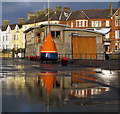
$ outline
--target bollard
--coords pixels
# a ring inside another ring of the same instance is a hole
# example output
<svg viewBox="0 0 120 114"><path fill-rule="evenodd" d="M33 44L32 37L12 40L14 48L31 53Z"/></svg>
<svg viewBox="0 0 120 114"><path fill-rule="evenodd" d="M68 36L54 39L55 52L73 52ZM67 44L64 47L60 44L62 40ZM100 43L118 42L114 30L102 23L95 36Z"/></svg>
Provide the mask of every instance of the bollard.
<svg viewBox="0 0 120 114"><path fill-rule="evenodd" d="M61 64L62 62L62 66L67 66L68 60L68 58L66 57L62 57Z"/></svg>

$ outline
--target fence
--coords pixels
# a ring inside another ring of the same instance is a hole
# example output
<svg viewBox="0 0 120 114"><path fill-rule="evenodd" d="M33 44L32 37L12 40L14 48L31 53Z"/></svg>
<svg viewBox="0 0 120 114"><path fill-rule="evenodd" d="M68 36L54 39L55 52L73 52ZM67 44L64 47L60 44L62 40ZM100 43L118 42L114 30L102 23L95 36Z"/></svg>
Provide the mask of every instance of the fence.
<svg viewBox="0 0 120 114"><path fill-rule="evenodd" d="M86 66L99 67L109 69L120 69L120 53L113 54L97 53L96 54L92 53L86 54L87 53L83 54L58 54L58 56L60 62L62 57L66 57L68 58L68 62L70 63L77 64L82 66Z"/></svg>

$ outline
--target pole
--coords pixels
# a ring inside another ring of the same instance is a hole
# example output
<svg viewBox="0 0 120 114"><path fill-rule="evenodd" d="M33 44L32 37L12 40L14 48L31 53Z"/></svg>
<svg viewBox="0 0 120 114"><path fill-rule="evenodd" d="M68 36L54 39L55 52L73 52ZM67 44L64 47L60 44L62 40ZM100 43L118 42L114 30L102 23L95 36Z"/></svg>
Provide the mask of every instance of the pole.
<svg viewBox="0 0 120 114"><path fill-rule="evenodd" d="M49 0L48 1L48 34L50 32L50 28L49 17Z"/></svg>

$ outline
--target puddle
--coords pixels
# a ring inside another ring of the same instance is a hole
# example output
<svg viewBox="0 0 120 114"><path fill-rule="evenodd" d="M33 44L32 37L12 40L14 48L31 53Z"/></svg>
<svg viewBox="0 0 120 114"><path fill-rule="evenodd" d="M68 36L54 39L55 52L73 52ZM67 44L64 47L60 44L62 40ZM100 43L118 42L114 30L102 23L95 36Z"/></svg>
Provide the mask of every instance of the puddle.
<svg viewBox="0 0 120 114"><path fill-rule="evenodd" d="M35 112L44 112L51 111L49 112L59 111L57 112L66 111L81 111L86 109L89 112L92 108L92 111L100 111L99 106L103 105L103 111L106 111L105 107L109 105L106 104L113 104L110 102L116 102L118 95L117 97L117 92L118 91L114 90L114 96L112 96L113 87L117 87L117 72L115 71L110 71L102 70L98 74L98 70L94 68L77 68L78 66L76 67L77 69L73 68L73 70L64 70L60 69L61 65L58 65L59 69L57 71L54 65L50 65L46 67L50 67L52 66L52 68L48 69L45 67L47 65L40 65L36 64L32 65L28 69L28 65L23 65L22 63L22 66L18 66L14 65L19 69L18 71L14 71L8 72L2 76L2 72L1 74L2 78L1 77L2 83L2 88L3 108L3 112L30 112L28 111ZM36 70L30 70L31 67L38 67L38 69ZM113 107L113 109L111 107L110 110L118 110L117 109L117 107Z"/></svg>

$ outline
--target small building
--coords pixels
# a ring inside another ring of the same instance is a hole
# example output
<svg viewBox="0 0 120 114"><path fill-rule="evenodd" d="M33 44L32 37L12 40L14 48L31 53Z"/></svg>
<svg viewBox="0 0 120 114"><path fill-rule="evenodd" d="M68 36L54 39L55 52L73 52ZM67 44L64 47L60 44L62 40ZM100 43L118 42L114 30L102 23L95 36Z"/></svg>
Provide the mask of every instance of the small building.
<svg viewBox="0 0 120 114"><path fill-rule="evenodd" d="M71 55L71 58L78 59L80 59L80 54L89 54L89 56L85 56L89 59L91 58L95 59L96 57L96 53L104 53L104 51L102 37L103 34L98 32L82 29L77 29L71 28L70 29L68 25L58 24L50 24L50 31L53 39L56 45L58 52L58 54L67 54ZM34 55L35 56L40 56L40 52L42 48L43 44L48 32L48 24L43 24L41 25L36 27L32 27L23 32L26 33L26 56ZM94 54L91 56L90 58L90 54ZM84 59L85 59L85 57L81 57ZM76 56L77 54L77 58Z"/></svg>

